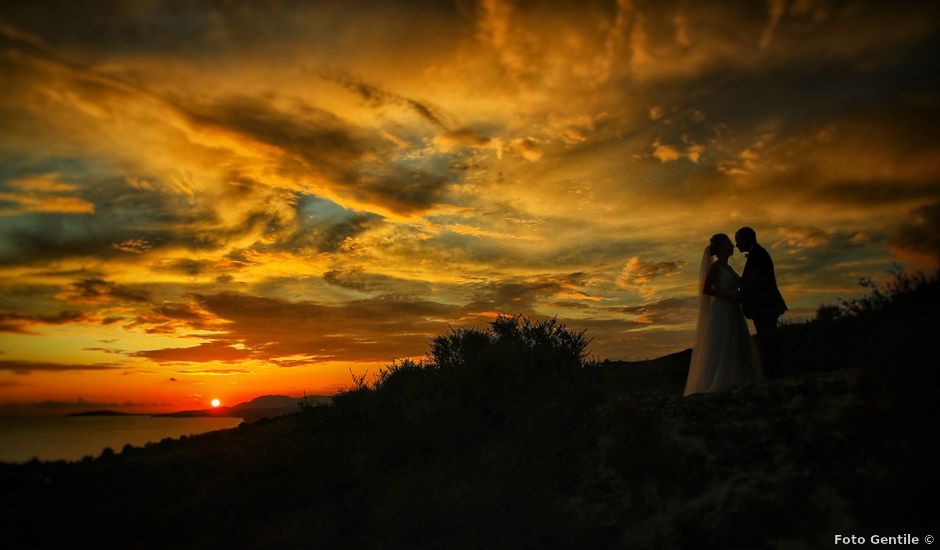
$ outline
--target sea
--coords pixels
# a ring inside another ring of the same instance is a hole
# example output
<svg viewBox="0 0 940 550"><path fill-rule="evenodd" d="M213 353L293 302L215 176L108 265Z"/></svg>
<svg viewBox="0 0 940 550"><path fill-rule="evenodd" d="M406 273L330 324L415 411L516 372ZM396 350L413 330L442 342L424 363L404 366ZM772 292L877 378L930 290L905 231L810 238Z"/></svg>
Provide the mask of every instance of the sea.
<svg viewBox="0 0 940 550"><path fill-rule="evenodd" d="M0 418L0 462L17 463L26 462L34 458L45 461L63 460L76 462L86 456L97 457L107 446L118 454L127 443L136 447L160 440L236 427L243 421L239 418L221 417L185 417L119 416L82 416L72 417Z"/></svg>

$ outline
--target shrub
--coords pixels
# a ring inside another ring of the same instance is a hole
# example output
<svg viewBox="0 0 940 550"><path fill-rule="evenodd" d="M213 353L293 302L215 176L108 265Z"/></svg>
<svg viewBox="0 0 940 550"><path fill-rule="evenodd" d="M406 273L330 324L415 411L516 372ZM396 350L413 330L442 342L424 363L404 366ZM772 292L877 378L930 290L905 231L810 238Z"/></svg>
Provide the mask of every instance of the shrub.
<svg viewBox="0 0 940 550"><path fill-rule="evenodd" d="M895 265L888 282L878 286L869 278L860 279L860 284L868 292L855 298L840 299L837 305L823 305L818 308L815 319L809 322L784 326L781 330L781 359L791 374L851 367L873 367L892 372L899 380L909 376L918 364L934 361L932 348L935 312L940 305L940 274L927 275L909 272Z"/></svg>
<svg viewBox="0 0 940 550"><path fill-rule="evenodd" d="M353 385L334 396L333 403L357 417L393 414L401 414L409 417L446 415L470 403L480 410L507 412L522 407L524 402L546 392L564 395L562 401L582 398L581 393L571 390L576 373L584 366L589 342L582 332L571 331L556 319L532 321L521 315L497 317L487 328L452 329L449 333L431 338L427 356L422 360L405 359L393 361L379 370L370 387L363 376L353 376Z"/></svg>
<svg viewBox="0 0 940 550"><path fill-rule="evenodd" d="M472 368L513 368L544 371L572 369L583 366L588 353L589 340L584 337L584 331L575 332L567 330L566 326L555 318L533 322L521 315L501 316L491 323L489 332L476 329L455 329L449 334L435 337L431 342L428 362L436 368L447 369Z"/></svg>
<svg viewBox="0 0 940 550"><path fill-rule="evenodd" d="M890 271L891 278L880 287L869 278L864 277L858 282L862 287L868 289L868 294L859 297L840 300L839 308L843 316L853 316L857 317L879 312L895 309L918 309L930 303L936 303L940 278L940 271L929 276L919 272L911 272L896 264Z"/></svg>

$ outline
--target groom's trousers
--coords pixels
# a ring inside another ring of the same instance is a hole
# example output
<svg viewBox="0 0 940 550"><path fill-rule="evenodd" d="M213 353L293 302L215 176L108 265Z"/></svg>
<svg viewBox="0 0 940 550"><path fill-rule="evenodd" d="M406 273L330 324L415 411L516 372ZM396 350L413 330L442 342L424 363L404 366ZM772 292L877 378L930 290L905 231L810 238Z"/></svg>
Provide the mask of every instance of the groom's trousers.
<svg viewBox="0 0 940 550"><path fill-rule="evenodd" d="M779 345L777 325L777 317L762 317L753 318L756 331L758 343L761 359L766 377L771 378L783 375L780 364L779 357Z"/></svg>

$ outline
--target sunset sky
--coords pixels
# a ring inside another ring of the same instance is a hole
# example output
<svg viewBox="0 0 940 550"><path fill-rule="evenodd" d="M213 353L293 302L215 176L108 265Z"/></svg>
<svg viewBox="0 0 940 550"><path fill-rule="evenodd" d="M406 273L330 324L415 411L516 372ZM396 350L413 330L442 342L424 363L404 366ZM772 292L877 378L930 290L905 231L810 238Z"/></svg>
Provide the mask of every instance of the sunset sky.
<svg viewBox="0 0 940 550"><path fill-rule="evenodd" d="M351 382L349 372L373 371L394 358L423 355L429 338L457 327L482 326L499 313L559 318L575 329L587 329L595 358L634 359L658 356L691 346L698 262L710 235L750 224L773 256L790 318L811 315L817 305L857 293L859 276L881 276L895 261L919 270L936 268L940 241L940 3L795 0L723 2L511 2L502 0L413 2L147 1L0 2L0 414L94 408L146 411L207 407L211 397L230 404L267 393L331 393Z"/></svg>

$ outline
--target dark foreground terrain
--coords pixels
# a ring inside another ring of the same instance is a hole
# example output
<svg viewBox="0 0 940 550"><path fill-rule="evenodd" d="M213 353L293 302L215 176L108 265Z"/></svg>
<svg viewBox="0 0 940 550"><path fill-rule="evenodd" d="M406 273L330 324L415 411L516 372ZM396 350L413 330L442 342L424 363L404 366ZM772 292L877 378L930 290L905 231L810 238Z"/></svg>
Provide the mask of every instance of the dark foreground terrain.
<svg viewBox="0 0 940 550"><path fill-rule="evenodd" d="M555 323L500 318L488 331L465 331L433 339L427 362L391 364L372 388L361 383L335 398L333 406L309 406L295 414L224 431L111 453L79 463L0 464L0 547L13 548L66 544L70 547L210 548L275 546L327 548L639 548L829 548L834 535L862 527L936 527L939 456L932 441L937 434L936 320L939 304L937 279L901 277L888 289L820 311L816 321L785 327L783 335L788 376L709 395L681 398L690 353L685 352L641 363L585 363L585 338Z"/></svg>

